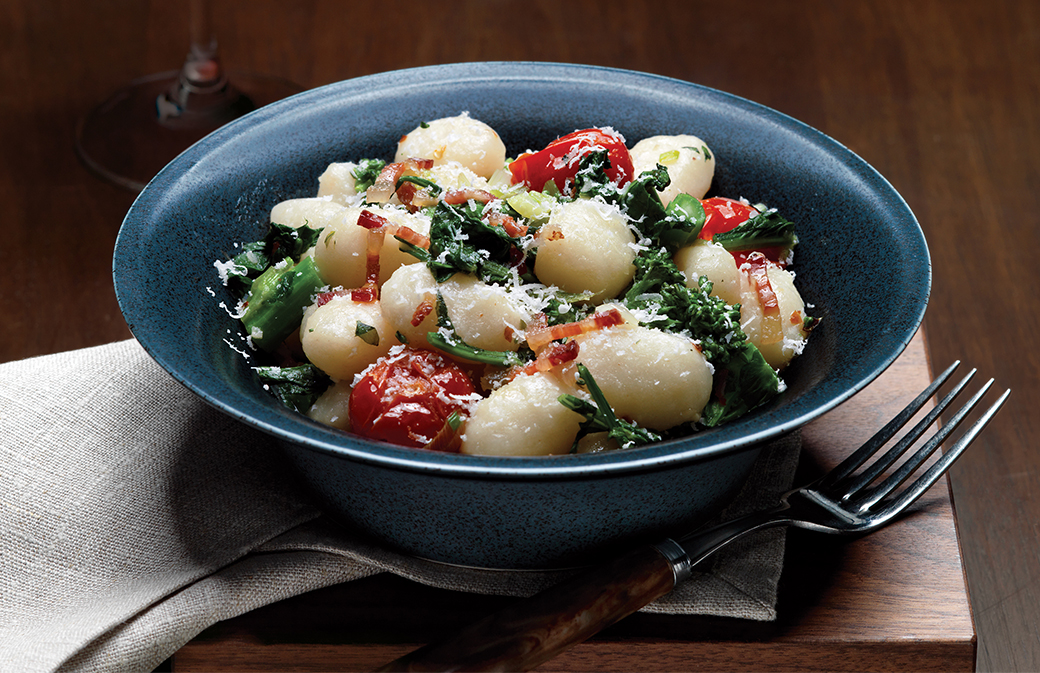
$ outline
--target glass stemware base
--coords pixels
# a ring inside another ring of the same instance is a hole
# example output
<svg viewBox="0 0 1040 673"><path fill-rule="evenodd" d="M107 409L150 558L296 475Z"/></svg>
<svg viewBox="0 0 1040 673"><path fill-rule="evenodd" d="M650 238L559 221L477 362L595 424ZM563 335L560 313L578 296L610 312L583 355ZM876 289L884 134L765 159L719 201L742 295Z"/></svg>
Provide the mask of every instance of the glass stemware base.
<svg viewBox="0 0 1040 673"><path fill-rule="evenodd" d="M153 74L133 81L84 116L76 127L76 153L85 166L102 179L137 193L170 161L201 138L228 122L252 110L302 91L301 87L281 78L240 72L230 72L226 81L210 88L184 87L181 70Z"/></svg>

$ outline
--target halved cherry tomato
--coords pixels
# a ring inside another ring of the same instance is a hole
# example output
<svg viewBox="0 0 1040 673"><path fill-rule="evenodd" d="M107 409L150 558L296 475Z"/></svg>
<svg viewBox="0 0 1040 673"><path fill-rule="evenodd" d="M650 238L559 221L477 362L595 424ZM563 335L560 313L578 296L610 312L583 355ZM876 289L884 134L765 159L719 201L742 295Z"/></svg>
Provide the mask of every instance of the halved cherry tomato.
<svg viewBox="0 0 1040 673"><path fill-rule="evenodd" d="M513 185L522 182L534 191L542 191L545 184L552 180L561 192L565 191L567 181L572 180L577 173L582 156L591 148L606 149L610 165L606 172L609 178L620 186L630 182L634 174L633 162L622 137L614 132L594 128L572 132L557 139L540 151L522 155L510 164Z"/></svg>
<svg viewBox="0 0 1040 673"><path fill-rule="evenodd" d="M705 223L699 235L701 239L710 241L715 234L729 231L758 214L757 210L751 206L739 201L723 197L712 197L701 201L706 216Z"/></svg>
<svg viewBox="0 0 1040 673"><path fill-rule="evenodd" d="M374 365L354 386L349 401L351 431L362 436L401 445L419 448L425 446L437 436L453 413L464 414L475 388L471 378L455 363L441 354L429 350L406 347L392 352Z"/></svg>

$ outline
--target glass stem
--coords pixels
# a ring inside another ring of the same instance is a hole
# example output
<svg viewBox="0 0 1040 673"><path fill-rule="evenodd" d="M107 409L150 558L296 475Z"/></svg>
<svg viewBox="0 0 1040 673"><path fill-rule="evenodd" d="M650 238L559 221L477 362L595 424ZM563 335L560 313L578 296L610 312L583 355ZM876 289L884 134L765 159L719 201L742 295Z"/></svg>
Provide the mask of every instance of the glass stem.
<svg viewBox="0 0 1040 673"><path fill-rule="evenodd" d="M209 0L189 0L189 12L190 48L180 76L185 80L184 84L198 92L213 92L226 85L227 79L219 60L217 42L212 26L211 6Z"/></svg>
<svg viewBox="0 0 1040 673"><path fill-rule="evenodd" d="M159 123L170 128L215 128L252 110L254 106L250 100L228 82L228 78L220 62L215 34L212 28L211 6L209 0L189 0L189 22L190 44L189 52L176 80L167 91L156 98L156 109Z"/></svg>

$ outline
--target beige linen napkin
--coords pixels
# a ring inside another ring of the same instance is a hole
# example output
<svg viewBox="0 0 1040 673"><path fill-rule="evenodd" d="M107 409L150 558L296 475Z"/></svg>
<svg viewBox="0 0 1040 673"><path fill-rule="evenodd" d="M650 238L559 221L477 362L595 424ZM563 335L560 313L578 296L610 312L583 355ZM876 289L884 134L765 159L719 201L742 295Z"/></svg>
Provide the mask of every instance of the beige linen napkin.
<svg viewBox="0 0 1040 673"><path fill-rule="evenodd" d="M402 555L347 532L323 514L294 479L272 438L229 419L196 398L153 362L134 340L128 341L0 365L0 671L149 671L211 624L310 590L387 571L430 585L457 590L508 595L528 595L565 577L563 572L511 572L461 569ZM783 561L783 532L778 530L753 537L720 553L698 576L646 609L656 612L717 615L762 620L775 618L776 589ZM781 440L764 453L744 491L727 514L771 503L790 483L797 460L797 436Z"/></svg>

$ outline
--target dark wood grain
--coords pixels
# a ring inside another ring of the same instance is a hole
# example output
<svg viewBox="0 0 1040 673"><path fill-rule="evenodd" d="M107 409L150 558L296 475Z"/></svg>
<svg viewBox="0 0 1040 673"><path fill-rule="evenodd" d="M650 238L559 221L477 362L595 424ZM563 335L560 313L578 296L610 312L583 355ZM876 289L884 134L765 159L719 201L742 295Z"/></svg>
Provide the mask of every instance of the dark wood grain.
<svg viewBox="0 0 1040 673"><path fill-rule="evenodd" d="M622 3L495 0L439 1L392 8L327 1L216 0L213 18L229 68L274 73L308 87L393 68L469 60L523 59L590 63L649 71L722 89L776 108L829 133L873 164L904 196L926 229L935 278L926 323L930 355L938 365L961 358L1014 390L1008 406L951 475L961 542L979 640L978 670L1040 670L1040 555L1040 458L1038 440L1040 299L1036 295L1036 251L1040 246L1040 124L1040 4L1027 0L879 0L872 2L806 2L666 0ZM76 160L71 144L77 117L133 77L178 67L187 47L187 3L132 0L2 0L0 9L0 192L3 214L0 253L0 362L127 338L112 289L109 266L114 237L133 196L94 179ZM685 644L639 644L679 655ZM751 656L756 646L744 645L738 654ZM847 617L835 604L834 619Z"/></svg>
<svg viewBox="0 0 1040 673"><path fill-rule="evenodd" d="M380 667L379 671L528 671L553 658L671 591L675 584L675 576L668 558L652 546L637 549L602 567L588 570L576 580L553 587L525 601L518 601L464 628L447 639L422 647Z"/></svg>

